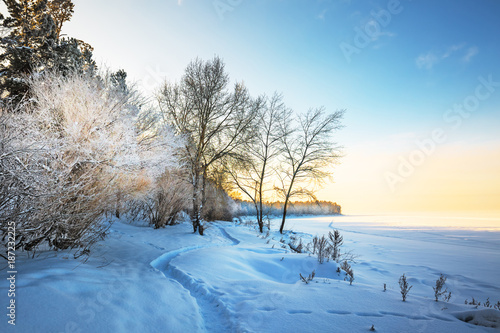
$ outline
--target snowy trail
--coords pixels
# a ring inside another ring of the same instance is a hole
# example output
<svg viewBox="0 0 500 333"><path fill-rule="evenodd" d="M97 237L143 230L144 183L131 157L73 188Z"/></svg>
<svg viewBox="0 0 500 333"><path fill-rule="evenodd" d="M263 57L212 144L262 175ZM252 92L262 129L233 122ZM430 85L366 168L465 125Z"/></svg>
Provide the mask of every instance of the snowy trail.
<svg viewBox="0 0 500 333"><path fill-rule="evenodd" d="M199 250L215 247L225 247L238 245L240 241L228 234L226 230L220 225L213 224L224 238L230 242L230 244L209 244L198 246L190 246L165 253L150 263L152 267L162 272L165 277L178 283L189 292L189 293L195 300L198 305L200 314L203 319L203 328L205 332L236 332L240 331L237 324L232 320L232 315L220 298L224 294L218 291L201 279L195 279L189 273L185 272L172 264L172 260L184 254Z"/></svg>
<svg viewBox="0 0 500 333"><path fill-rule="evenodd" d="M329 221L312 221L295 219L296 231L282 235L276 230L265 236L259 233L257 229L240 224L220 222L211 224L203 238L192 234L192 226L188 223L160 230L119 222L114 225L111 235L95 249L95 255L83 264L69 259L66 254L43 259L19 259L24 271L18 283L19 321L15 328L6 327L6 321L0 322L0 332L113 332L367 332L373 324L378 332L500 332L500 311L465 305L464 300L472 297L483 302L488 298L494 303L499 299L498 279L500 248L495 250L470 247L467 239L500 240L500 234L448 232L436 236L436 242L424 242L427 236L418 231L379 229L369 226L360 226L338 223L338 227L345 227L345 250L352 250L361 257L353 266L356 278L353 285L344 280L344 275L336 272L337 264L331 261L320 264L314 255L290 253L286 244L292 237L302 237L305 243L315 235L328 233L332 226ZM454 293L450 302L434 302L432 288L440 272L448 276L447 287ZM413 287L407 302L402 303L398 283L401 273L406 273ZM443 245L449 235L468 238L453 245ZM308 276L314 270L316 274L313 283L305 284L300 280L299 273ZM0 286L0 292L6 294L9 286L6 279ZM55 314L58 320L46 320Z"/></svg>

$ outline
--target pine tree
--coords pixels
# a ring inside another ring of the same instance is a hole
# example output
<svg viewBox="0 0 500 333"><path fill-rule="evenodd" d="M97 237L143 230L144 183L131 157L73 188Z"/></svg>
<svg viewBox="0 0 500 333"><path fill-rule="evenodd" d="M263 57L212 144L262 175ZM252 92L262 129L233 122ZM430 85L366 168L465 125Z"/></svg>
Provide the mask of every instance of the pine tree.
<svg viewBox="0 0 500 333"><path fill-rule="evenodd" d="M64 23L70 20L74 12L74 5L71 0L51 0L48 4L49 13L53 19L56 26L56 38L59 39L61 34L62 27Z"/></svg>
<svg viewBox="0 0 500 333"><path fill-rule="evenodd" d="M0 40L0 47L3 52L0 56L0 96L3 102L10 100L14 102L19 102L28 90L25 78L33 73L39 73L49 69L57 70L64 74L70 71L77 71L94 72L96 67L92 57L92 46L73 38L59 38L63 23L70 20L73 13L73 5L71 0L3 0L7 8L9 17L0 16L0 23L7 32Z"/></svg>

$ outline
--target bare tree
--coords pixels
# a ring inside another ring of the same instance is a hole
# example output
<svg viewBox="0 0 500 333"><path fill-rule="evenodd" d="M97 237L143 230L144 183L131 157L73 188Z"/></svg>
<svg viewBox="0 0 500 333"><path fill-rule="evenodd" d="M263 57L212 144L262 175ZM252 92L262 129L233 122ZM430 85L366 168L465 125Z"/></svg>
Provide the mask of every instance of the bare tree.
<svg viewBox="0 0 500 333"><path fill-rule="evenodd" d="M289 201L294 197L307 197L316 200L314 193L314 185L319 185L324 178L331 176L331 166L340 157L339 148L331 139L333 132L341 128L340 121L344 113L343 109L327 116L323 108L309 110L306 114L300 115L298 127L294 129L290 114L282 120L280 125L281 133L280 137L284 152L280 170L277 174L281 184L275 188L284 201L283 215L280 230L282 234L285 223Z"/></svg>
<svg viewBox="0 0 500 333"><path fill-rule="evenodd" d="M187 67L180 83L176 84L165 83L158 95L158 101L165 121L173 126L178 134L184 136L186 140L183 150L190 171L189 180L193 190L191 214L194 232L198 231L203 235L203 226L201 222L203 215L203 208L206 198L205 190L209 169L218 161L229 156L236 154L236 149L251 138L251 129L256 113L260 106L260 101L253 101L242 83L236 83L231 91L228 87L229 83L229 77L224 68L224 64L218 56L213 59L205 62L198 59L190 63Z"/></svg>
<svg viewBox="0 0 500 333"><path fill-rule="evenodd" d="M259 112L255 128L253 132L252 139L246 142L241 148L240 160L232 161L226 168L227 172L236 188L249 198L255 206L256 214L260 232L263 233L264 219L264 209L265 193L273 188L266 185L266 180L274 171L273 161L283 152L281 144L281 131L279 131L279 124L291 111L285 107L282 101L282 96L276 93L272 97L267 100L264 106Z"/></svg>

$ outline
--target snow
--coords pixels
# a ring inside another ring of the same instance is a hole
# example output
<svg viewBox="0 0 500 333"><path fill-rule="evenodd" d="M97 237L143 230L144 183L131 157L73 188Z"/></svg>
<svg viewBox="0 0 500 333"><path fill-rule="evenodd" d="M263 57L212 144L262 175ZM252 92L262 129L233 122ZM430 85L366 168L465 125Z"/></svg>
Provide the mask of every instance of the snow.
<svg viewBox="0 0 500 333"><path fill-rule="evenodd" d="M500 274L500 230L494 228L454 229L430 222L426 227L416 226L418 218L346 216L327 217L297 217L288 219L286 229L294 229L283 236L273 230L267 237L259 234L254 226L221 222L209 224L203 237L192 233L192 226L188 223L157 230L120 221L115 222L107 239L98 244L87 261L75 260L66 252L47 252L29 260L18 252L17 265L19 272L16 283L16 327L9 325L5 316L0 322L0 332L364 332L373 327L379 332L498 332L500 328L500 310L464 305L464 299L497 302L500 298L500 287L498 281ZM305 244L315 235L326 234L334 228L339 229L344 237L343 251L350 250L359 257L352 264L355 279L352 285L336 272L337 263L331 261L320 264L313 255L291 253L286 244L291 237L302 237ZM434 301L432 288L441 273L447 276L446 287L453 293L450 302ZM397 280L404 272L413 286L406 302L402 302ZM0 298L4 306L9 283L2 277L0 284ZM315 277L308 285L301 281L298 274L309 275L314 269ZM274 220L272 229L277 230L279 220ZM384 282L388 290L383 291Z"/></svg>

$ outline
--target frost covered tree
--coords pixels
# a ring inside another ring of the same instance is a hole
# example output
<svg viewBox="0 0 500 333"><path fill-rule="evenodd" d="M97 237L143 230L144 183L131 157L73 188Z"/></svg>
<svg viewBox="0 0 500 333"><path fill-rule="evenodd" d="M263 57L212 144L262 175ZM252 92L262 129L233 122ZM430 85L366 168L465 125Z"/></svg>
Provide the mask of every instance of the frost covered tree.
<svg viewBox="0 0 500 333"><path fill-rule="evenodd" d="M320 185L323 180L332 175L332 165L340 158L339 148L332 140L333 133L341 127L340 121L345 111L337 111L327 116L323 108L312 109L298 117L298 125L294 124L290 114L282 119L280 125L281 134L280 136L284 151L280 165L280 169L277 173L280 183L275 188L284 201L282 221L280 227L280 233L283 232L289 203L291 198L298 197L303 197L315 199L314 192L315 185Z"/></svg>
<svg viewBox="0 0 500 333"><path fill-rule="evenodd" d="M22 112L9 112L4 121L0 149L0 177L3 181L0 185L0 232L4 235L7 231L6 222L15 217L17 234L17 248L32 251L44 245L54 249L80 248L80 253L86 253L91 245L104 236L109 225L104 214L115 207L115 194L118 188L125 194L140 196L137 192L149 192L151 181L161 176L166 169L178 164L175 156L176 140L173 132L164 126L155 130L162 135L152 135L150 131L143 133L137 124L138 110L131 102L130 95L118 94L114 85L108 80L109 76L93 77L77 73L63 76L57 73L47 72L28 80L33 103L24 105Z"/></svg>
<svg viewBox="0 0 500 333"><path fill-rule="evenodd" d="M31 73L37 73L51 69L56 69L64 73L76 70L88 72L93 72L96 68L95 63L92 59L92 47L85 42L72 38L61 38L60 35L63 24L71 19L74 5L71 0L3 0L8 10L8 17L0 16L0 23L6 31L0 40L0 47L2 51L0 58L0 96L3 100L8 99L18 103L29 89L27 79Z"/></svg>
<svg viewBox="0 0 500 333"><path fill-rule="evenodd" d="M158 102L166 122L172 126L178 135L183 136L186 141L183 150L183 156L187 162L189 169L189 181L192 187L192 209L191 214L194 232L203 233L203 210L206 199L206 192L208 177L211 168L222 159L238 153L236 149L252 138L251 130L259 105L250 96L243 83L236 83L231 90L229 86L229 77L225 70L224 62L218 57L208 61L195 60L188 65L180 82L175 84L166 82L158 95Z"/></svg>
<svg viewBox="0 0 500 333"><path fill-rule="evenodd" d="M284 106L281 95L275 94L270 98L269 97L257 115L255 127L253 134L252 139L244 143L240 148L241 153L236 160L230 161L225 168L231 181L236 189L245 195L254 205L260 232L263 233L264 221L264 212L266 197L266 192L272 190L267 180L271 178L275 170L276 165L274 165L278 156L282 153L282 146L280 145L281 135L281 131L279 131L279 125L283 118L289 117L291 111Z"/></svg>

